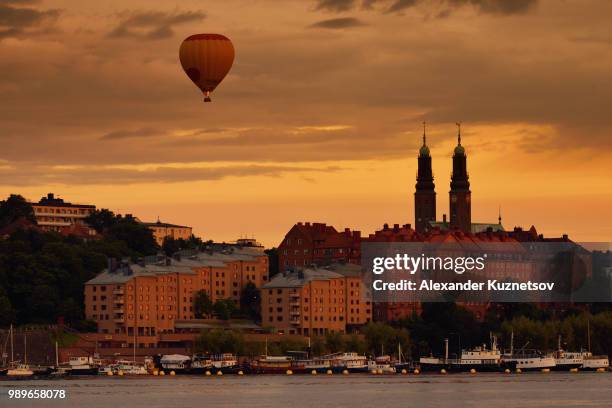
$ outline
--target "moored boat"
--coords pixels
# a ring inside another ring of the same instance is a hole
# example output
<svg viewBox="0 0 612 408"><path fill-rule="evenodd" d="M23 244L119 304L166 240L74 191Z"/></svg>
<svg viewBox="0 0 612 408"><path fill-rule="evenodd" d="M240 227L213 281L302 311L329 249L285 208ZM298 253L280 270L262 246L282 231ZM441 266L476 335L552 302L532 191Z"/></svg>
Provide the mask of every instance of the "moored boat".
<svg viewBox="0 0 612 408"><path fill-rule="evenodd" d="M396 373L396 369L391 363L391 358L389 355L379 356L372 360L368 360L368 372L374 372L386 374L392 374Z"/></svg>
<svg viewBox="0 0 612 408"><path fill-rule="evenodd" d="M330 360L333 373L334 372L342 372L345 370L352 373L368 372L368 360L366 356L353 352L347 352L343 353L338 353L322 357Z"/></svg>
<svg viewBox="0 0 612 408"><path fill-rule="evenodd" d="M189 373L191 362L191 358L188 356L176 354L171 355L163 355L160 360L159 364L163 370L169 372L173 371L177 374L185 373Z"/></svg>
<svg viewBox="0 0 612 408"><path fill-rule="evenodd" d="M255 374L283 374L290 370L297 368L293 363L294 361L290 356L261 356L255 359L250 363L248 371Z"/></svg>
<svg viewBox="0 0 612 408"><path fill-rule="evenodd" d="M34 376L34 371L30 368L28 364L16 364L15 366L8 369L6 375L9 377L29 377Z"/></svg>
<svg viewBox="0 0 612 408"><path fill-rule="evenodd" d="M602 370L606 370L610 369L608 356L602 355L594 355L590 352L582 352L583 363L580 369L590 371L590 370L594 371L604 369Z"/></svg>
<svg viewBox="0 0 612 408"><path fill-rule="evenodd" d="M96 375L98 372L101 365L101 360L95 359L91 356L79 356L77 357L70 357L67 368L66 373L70 375Z"/></svg>
<svg viewBox="0 0 612 408"><path fill-rule="evenodd" d="M212 370L216 373L220 372L224 374L233 374L238 373L241 369L236 356L230 353L221 353L223 354L211 355L210 360L212 366Z"/></svg>

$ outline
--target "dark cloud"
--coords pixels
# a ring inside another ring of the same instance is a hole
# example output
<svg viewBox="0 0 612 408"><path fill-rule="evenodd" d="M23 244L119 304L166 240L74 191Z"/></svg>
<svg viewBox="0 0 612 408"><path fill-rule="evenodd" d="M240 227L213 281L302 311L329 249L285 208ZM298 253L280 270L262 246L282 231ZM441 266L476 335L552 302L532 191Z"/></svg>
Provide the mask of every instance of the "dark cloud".
<svg viewBox="0 0 612 408"><path fill-rule="evenodd" d="M132 37L144 38L154 40L169 38L174 35L174 26L192 22L202 21L207 15L201 11L168 12L156 11L136 11L134 12L127 12L120 14L119 23L108 35L113 38Z"/></svg>
<svg viewBox="0 0 612 408"><path fill-rule="evenodd" d="M113 185L120 184L127 185L145 183L170 183L218 180L230 177L248 177L255 176L278 177L291 173L301 173L308 174L324 172L335 172L343 169L336 166L329 166L322 168L286 165L225 165L227 166L207 167L187 166L181 167L160 166L144 170L120 168L88 166L80 167L77 172L72 168L65 169L45 166L30 166L22 168L18 167L6 169L0 168L0 175L4 181L2 185L27 186L33 186L54 184L71 185Z"/></svg>
<svg viewBox="0 0 612 408"><path fill-rule="evenodd" d="M346 18L339 18L323 20L313 24L309 27L315 28L336 29L352 28L357 27L363 26L367 25L358 19L348 17Z"/></svg>
<svg viewBox="0 0 612 408"><path fill-rule="evenodd" d="M435 8L444 7L438 12L438 16L446 16L451 13L451 9L466 6L472 6L480 12L485 13L499 15L508 15L525 13L536 4L538 0L362 0L360 4L363 9L379 9L383 12L388 13L398 13L419 5L423 5L428 8ZM318 11L322 9L337 12L342 12L350 10L356 7L359 3L358 1L346 0L318 0L316 8Z"/></svg>
<svg viewBox="0 0 612 408"><path fill-rule="evenodd" d="M355 6L356 2L355 0L317 0L316 10L325 10L335 12L340 12L347 11L351 9Z"/></svg>
<svg viewBox="0 0 612 408"><path fill-rule="evenodd" d="M52 22L56 20L60 14L60 10L55 9L41 10L35 8L22 6L28 6L37 2L24 0L0 0L0 38L17 37L21 35L32 34L36 34L31 29L36 29L48 22Z"/></svg>
<svg viewBox="0 0 612 408"><path fill-rule="evenodd" d="M107 133L103 135L100 139L105 140L114 140L121 139L138 138L149 137L162 135L166 132L161 131L157 129L147 127L134 130L119 130Z"/></svg>

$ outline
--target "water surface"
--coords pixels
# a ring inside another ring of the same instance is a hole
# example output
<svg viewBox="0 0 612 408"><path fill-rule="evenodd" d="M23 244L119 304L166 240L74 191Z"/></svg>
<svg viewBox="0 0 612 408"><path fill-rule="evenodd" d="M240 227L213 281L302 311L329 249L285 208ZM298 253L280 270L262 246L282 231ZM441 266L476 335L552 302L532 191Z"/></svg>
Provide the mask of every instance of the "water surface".
<svg viewBox="0 0 612 408"><path fill-rule="evenodd" d="M194 376L158 377L91 377L11 381L4 379L0 382L0 407L66 407L107 408L139 407L154 408L191 407L338 407L458 407L556 407L612 407L612 373L525 373L521 374L469 374L405 376L339 375L250 376L198 377ZM67 396L66 400L8 400L8 389L65 389Z"/></svg>

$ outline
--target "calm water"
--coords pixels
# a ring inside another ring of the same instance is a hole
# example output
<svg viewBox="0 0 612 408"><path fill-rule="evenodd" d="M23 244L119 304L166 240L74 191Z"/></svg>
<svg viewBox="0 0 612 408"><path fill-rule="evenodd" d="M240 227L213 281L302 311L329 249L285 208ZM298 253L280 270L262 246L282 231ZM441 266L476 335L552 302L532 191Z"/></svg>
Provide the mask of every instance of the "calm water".
<svg viewBox="0 0 612 408"><path fill-rule="evenodd" d="M335 376L271 376L177 377L102 377L24 381L0 381L0 407L49 407L74 406L90 408L105 407L119 408L128 407L166 408L173 407L233 407L237 406L260 407L404 407L522 407L612 407L612 374L608 373L526 373L521 375L479 374L472 376L468 374L405 376L373 376L367 375ZM65 389L68 397L63 401L42 400L8 400L8 389Z"/></svg>

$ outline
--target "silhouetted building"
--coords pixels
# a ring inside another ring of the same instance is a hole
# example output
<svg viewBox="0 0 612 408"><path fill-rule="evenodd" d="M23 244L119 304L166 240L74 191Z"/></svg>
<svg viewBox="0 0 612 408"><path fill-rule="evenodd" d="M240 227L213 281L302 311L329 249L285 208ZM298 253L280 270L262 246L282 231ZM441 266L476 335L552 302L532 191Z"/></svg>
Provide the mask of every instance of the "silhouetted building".
<svg viewBox="0 0 612 408"><path fill-rule="evenodd" d="M436 198L435 187L432 168L432 160L429 149L426 143L426 136L424 127L423 138L423 144L419 151L418 162L417 182L415 186L414 200L415 206L415 227L417 232L424 233L430 229L430 223L436 221Z"/></svg>
<svg viewBox="0 0 612 408"><path fill-rule="evenodd" d="M458 136L458 145L455 147L453 157L453 169L451 179L449 196L450 210L450 227L465 232L472 232L471 215L471 195L469 177L467 170L467 159L464 148L461 144L461 134L459 125Z"/></svg>

